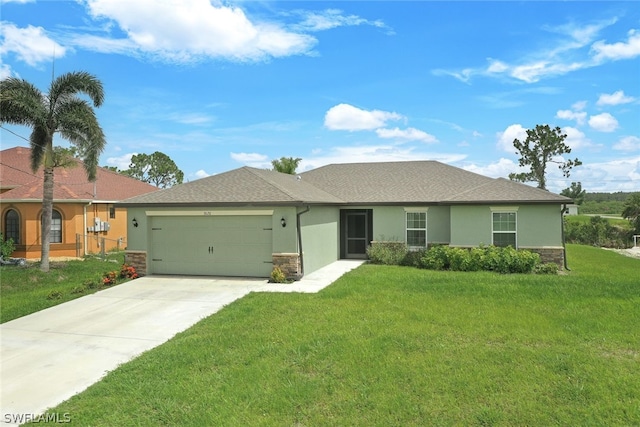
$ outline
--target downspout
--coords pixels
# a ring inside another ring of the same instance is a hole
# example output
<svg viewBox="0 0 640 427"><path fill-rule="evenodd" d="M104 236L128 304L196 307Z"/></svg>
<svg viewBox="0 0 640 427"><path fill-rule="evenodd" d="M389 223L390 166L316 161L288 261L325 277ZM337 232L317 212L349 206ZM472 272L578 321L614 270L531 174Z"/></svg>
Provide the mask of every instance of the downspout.
<svg viewBox="0 0 640 427"><path fill-rule="evenodd" d="M567 255L565 237L564 218L564 214L567 208L567 204L564 204L561 210L561 236L563 248L564 253L563 254L563 258L564 268L567 272L572 270L568 267L567 259Z"/></svg>
<svg viewBox="0 0 640 427"><path fill-rule="evenodd" d="M300 219L301 215L310 211L310 205L305 210L301 211L296 214L296 225L298 244L298 252L300 263L300 272L298 280L304 276L304 263L302 243L301 228L301 223Z"/></svg>

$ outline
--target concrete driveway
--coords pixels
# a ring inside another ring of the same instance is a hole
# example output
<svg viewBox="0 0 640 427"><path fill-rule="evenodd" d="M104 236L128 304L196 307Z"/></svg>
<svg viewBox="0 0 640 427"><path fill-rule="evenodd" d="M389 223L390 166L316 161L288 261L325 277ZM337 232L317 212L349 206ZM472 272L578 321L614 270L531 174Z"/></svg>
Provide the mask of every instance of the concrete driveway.
<svg viewBox="0 0 640 427"><path fill-rule="evenodd" d="M201 277L153 276L140 278L0 325L0 377L1 385L0 404L2 415L0 423L8 425L24 422L24 417L35 416L71 397L101 379L105 374L142 353L159 345L230 303L251 292L316 292L330 284L346 272L360 265L363 261L338 261L291 284L270 284L264 279ZM64 414L57 414L59 420L64 420Z"/></svg>

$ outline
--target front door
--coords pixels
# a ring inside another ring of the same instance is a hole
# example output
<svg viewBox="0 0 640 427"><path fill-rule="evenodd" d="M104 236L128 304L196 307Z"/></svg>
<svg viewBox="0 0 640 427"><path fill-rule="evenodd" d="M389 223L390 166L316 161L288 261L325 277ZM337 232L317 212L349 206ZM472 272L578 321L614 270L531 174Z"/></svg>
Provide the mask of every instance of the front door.
<svg viewBox="0 0 640 427"><path fill-rule="evenodd" d="M342 224L342 240L341 245L343 258L366 259L367 256L366 251L371 241L371 210L342 210L341 220Z"/></svg>

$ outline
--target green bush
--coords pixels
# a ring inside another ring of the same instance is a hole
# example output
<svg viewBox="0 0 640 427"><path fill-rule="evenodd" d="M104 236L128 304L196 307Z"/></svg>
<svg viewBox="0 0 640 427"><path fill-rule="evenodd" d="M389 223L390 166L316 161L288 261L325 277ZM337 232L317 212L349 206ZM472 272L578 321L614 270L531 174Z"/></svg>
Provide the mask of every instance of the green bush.
<svg viewBox="0 0 640 427"><path fill-rule="evenodd" d="M531 273L540 262L539 254L528 251L515 249L511 247L504 248L492 246L468 249L443 246L434 246L425 253L421 260L420 267L435 270L472 271L493 271L504 274L513 273Z"/></svg>
<svg viewBox="0 0 640 427"><path fill-rule="evenodd" d="M450 268L450 265L448 253L450 247L441 245L435 245L425 252L421 260L419 267L422 268L434 270L446 270Z"/></svg>
<svg viewBox="0 0 640 427"><path fill-rule="evenodd" d="M633 230L629 227L611 224L611 222L605 218L598 216L590 217L587 223L577 221L569 217L565 217L564 221L565 231L565 239L568 243L583 244L603 247L616 248L623 248L632 246L632 240Z"/></svg>
<svg viewBox="0 0 640 427"><path fill-rule="evenodd" d="M395 265L402 265L409 251L406 243L394 241L375 241L367 249L367 254L370 262L374 264Z"/></svg>
<svg viewBox="0 0 640 427"><path fill-rule="evenodd" d="M543 274L554 275L558 274L559 268L557 264L553 263L545 263L543 264L538 264L534 269L534 273L537 274Z"/></svg>
<svg viewBox="0 0 640 427"><path fill-rule="evenodd" d="M5 241L4 236L0 231L0 255L2 259L7 259L11 256L15 249L14 241L11 238L6 240Z"/></svg>
<svg viewBox="0 0 640 427"><path fill-rule="evenodd" d="M278 267L274 267L271 273L270 278L270 282L273 283L287 283L287 278L284 272Z"/></svg>

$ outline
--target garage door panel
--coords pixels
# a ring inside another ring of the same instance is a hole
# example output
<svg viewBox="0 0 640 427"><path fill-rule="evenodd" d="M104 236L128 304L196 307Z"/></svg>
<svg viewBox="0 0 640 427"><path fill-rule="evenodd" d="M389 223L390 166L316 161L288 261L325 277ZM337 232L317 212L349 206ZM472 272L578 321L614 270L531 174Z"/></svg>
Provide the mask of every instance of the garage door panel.
<svg viewBox="0 0 640 427"><path fill-rule="evenodd" d="M159 274L209 275L249 276L268 277L272 268L272 235L271 226L272 220L270 216L239 216L235 217L214 216L210 217L152 217L151 247L152 273Z"/></svg>

